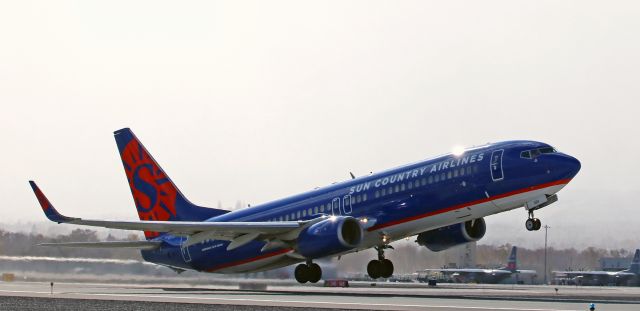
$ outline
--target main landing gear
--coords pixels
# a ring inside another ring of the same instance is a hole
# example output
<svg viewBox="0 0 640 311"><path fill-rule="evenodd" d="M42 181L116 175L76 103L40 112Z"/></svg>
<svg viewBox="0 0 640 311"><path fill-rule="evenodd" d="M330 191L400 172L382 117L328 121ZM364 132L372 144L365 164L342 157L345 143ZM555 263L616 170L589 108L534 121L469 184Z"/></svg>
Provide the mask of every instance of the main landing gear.
<svg viewBox="0 0 640 311"><path fill-rule="evenodd" d="M295 269L295 277L298 282L303 284L307 282L316 283L320 280L322 276L322 272L321 267L317 264L307 260L307 264L299 264Z"/></svg>
<svg viewBox="0 0 640 311"><path fill-rule="evenodd" d="M389 248L393 249L393 247L389 245L379 246L375 247L378 253L378 260L373 260L368 263L367 268L368 275L373 279L382 278L389 278L393 274L394 268L393 263L388 259L384 258L384 249Z"/></svg>
<svg viewBox="0 0 640 311"><path fill-rule="evenodd" d="M541 221L537 218L534 217L533 210L529 210L529 216L525 223L525 226L528 231L536 231L540 229L541 227Z"/></svg>

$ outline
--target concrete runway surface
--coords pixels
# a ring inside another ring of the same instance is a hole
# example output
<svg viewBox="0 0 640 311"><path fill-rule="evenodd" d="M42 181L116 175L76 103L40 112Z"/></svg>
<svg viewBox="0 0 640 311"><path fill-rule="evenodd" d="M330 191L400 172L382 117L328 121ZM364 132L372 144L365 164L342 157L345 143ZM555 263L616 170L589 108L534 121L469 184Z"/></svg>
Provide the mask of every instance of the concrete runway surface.
<svg viewBox="0 0 640 311"><path fill-rule="evenodd" d="M381 284L372 288L369 283L356 283L351 288L327 288L315 286L271 286L265 291L240 290L232 286L196 286L168 284L156 285L66 283L56 283L51 295L49 282L0 282L0 310L67 310L71 309L94 310L205 310L281 310L303 308L309 310L322 309L400 310L491 310L537 311L554 310L587 310L589 302L597 302L597 310L640 310L640 288L618 287L560 287L557 295L553 286L469 285L440 285L435 288L416 286Z"/></svg>

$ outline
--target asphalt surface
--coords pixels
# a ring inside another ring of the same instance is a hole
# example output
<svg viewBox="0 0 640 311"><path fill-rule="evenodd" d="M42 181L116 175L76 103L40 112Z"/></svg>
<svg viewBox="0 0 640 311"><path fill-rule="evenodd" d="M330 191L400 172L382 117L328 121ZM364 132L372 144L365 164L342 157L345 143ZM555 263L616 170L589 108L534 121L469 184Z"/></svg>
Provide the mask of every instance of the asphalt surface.
<svg viewBox="0 0 640 311"><path fill-rule="evenodd" d="M160 286L117 284L57 283L52 294L49 283L25 282L0 283L0 310L202 310L297 310L345 309L376 310L503 310L526 311L587 310L590 302L597 301L597 310L640 310L640 288L582 288L562 287L556 295L553 287L543 286L465 286L429 288L423 287L393 287L377 286L344 288L329 288L305 286L288 286L270 287L266 290L240 290L231 286L217 286L197 287L167 284Z"/></svg>
<svg viewBox="0 0 640 311"><path fill-rule="evenodd" d="M128 301L106 300L80 299L50 298L7 296L0 296L0 310L44 310L63 311L72 310L93 310L97 311L106 310L133 311L148 311L181 310L208 311L212 310L231 311L252 311L256 310L277 311L299 311L301 308L255 306L231 305L218 305L191 303L167 303L140 301ZM305 310L336 310L330 309L305 308Z"/></svg>

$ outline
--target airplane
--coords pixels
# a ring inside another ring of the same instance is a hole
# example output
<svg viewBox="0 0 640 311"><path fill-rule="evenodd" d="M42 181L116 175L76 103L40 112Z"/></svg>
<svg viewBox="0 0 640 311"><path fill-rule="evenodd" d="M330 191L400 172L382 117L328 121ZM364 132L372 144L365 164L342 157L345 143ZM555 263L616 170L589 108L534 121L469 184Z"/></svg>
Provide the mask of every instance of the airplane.
<svg viewBox="0 0 640 311"><path fill-rule="evenodd" d="M579 285L598 285L602 286L608 284L625 285L632 281L638 281L640 276L640 249L636 249L633 259L628 269L620 271L553 271L552 273L558 277L569 279L572 282Z"/></svg>
<svg viewBox="0 0 640 311"><path fill-rule="evenodd" d="M415 235L432 249L443 250L462 243L480 240L486 231L484 217L524 206L528 214L525 224L528 231L541 229L541 221L534 217L534 211L557 201L556 193L566 186L579 171L581 164L576 158L556 150L548 144L534 141L508 141L471 148L341 182L270 202L232 211L202 207L191 203L181 192L129 128L113 132L140 221L116 221L84 219L60 215L33 180L30 184L47 218L54 222L107 228L144 231L145 241L50 243L45 246L124 248L139 249L144 260L180 271L191 270L218 273L242 273L263 271L298 264L293 272L297 281L316 283L322 278L322 269L313 261L320 258L333 257L374 248L378 256L368 263L367 272L372 279L391 277L394 265L384 254L391 242Z"/></svg>
<svg viewBox="0 0 640 311"><path fill-rule="evenodd" d="M496 269L462 268L458 269L453 268L433 269L424 269L423 272L440 272L446 275L450 275L452 280L459 283L483 283L496 284L501 282L508 278L513 274L522 274L535 275L538 273L534 270L521 270L517 269L517 247L513 246L509 256L507 266Z"/></svg>

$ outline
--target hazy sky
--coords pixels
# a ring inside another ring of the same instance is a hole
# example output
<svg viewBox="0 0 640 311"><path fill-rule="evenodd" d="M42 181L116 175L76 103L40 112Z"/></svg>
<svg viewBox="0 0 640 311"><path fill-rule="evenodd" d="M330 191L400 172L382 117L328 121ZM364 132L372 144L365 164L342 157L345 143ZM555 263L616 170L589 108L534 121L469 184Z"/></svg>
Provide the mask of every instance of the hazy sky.
<svg viewBox="0 0 640 311"><path fill-rule="evenodd" d="M348 178L348 171L361 175L448 152L454 144L475 145L509 139L533 139L546 142L580 159L584 167L574 181L559 194L560 201L536 214L549 226L552 245L639 247L640 223L637 198L640 191L638 116L640 112L640 2L634 1L205 1L4 1L0 2L0 163L0 220L6 222L45 220L26 180L35 179L62 213L80 217L137 219L112 132L130 126L181 189L196 204L233 206L237 200L261 203ZM487 242L539 246L545 233L524 230L525 211L520 209L488 218Z"/></svg>

